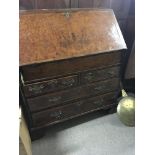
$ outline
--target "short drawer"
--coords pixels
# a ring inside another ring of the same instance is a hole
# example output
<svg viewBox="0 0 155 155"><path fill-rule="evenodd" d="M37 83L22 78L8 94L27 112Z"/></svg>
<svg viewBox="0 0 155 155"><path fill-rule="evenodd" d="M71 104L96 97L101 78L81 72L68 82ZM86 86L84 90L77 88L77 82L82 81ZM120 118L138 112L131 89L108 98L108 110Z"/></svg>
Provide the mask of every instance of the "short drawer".
<svg viewBox="0 0 155 155"><path fill-rule="evenodd" d="M52 93L49 94L36 97L27 99L28 103L29 106L31 111L34 112L48 108L53 106L57 106L61 104L65 104L71 102L71 101L96 95L106 93L115 90L117 90L119 85L119 79L117 78L111 78L113 79L102 81L101 81L86 85L72 88L70 89L64 90L60 92Z"/></svg>
<svg viewBox="0 0 155 155"><path fill-rule="evenodd" d="M114 103L116 96L116 92L112 92L105 94L95 97L90 98L76 102L75 102L72 104L70 104L56 108L51 109L41 112L35 113L32 115L33 121L33 123L34 127L41 126L48 124L50 124L62 121L68 118L74 117L83 113L84 113L95 110L95 109L99 109L109 105L114 104Z"/></svg>
<svg viewBox="0 0 155 155"><path fill-rule="evenodd" d="M38 95L51 92L54 91L62 90L63 89L72 87L77 85L78 81L78 76L76 75L72 76L71 76L55 79L46 81L30 84L24 85L23 88L24 92L26 97L29 97Z"/></svg>
<svg viewBox="0 0 155 155"><path fill-rule="evenodd" d="M96 81L101 80L103 80L114 77L119 77L120 68L119 66L115 66L115 67L108 68L96 70L88 71L81 74L81 82L82 84Z"/></svg>

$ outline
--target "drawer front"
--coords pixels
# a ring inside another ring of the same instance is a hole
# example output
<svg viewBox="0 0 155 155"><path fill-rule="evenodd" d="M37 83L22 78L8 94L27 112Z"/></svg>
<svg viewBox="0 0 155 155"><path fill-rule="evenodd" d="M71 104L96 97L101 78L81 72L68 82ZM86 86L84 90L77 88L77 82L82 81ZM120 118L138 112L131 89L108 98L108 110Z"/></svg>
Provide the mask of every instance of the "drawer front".
<svg viewBox="0 0 155 155"><path fill-rule="evenodd" d="M33 84L28 84L24 86L23 85L24 92L26 97L29 97L38 95L54 91L62 90L63 89L72 87L77 85L78 83L78 76L76 75L72 76L70 76L62 78L55 79L47 81L35 83Z"/></svg>
<svg viewBox="0 0 155 155"><path fill-rule="evenodd" d="M89 71L81 74L81 82L82 84L96 81L101 80L102 80L114 77L118 77L119 75L120 67L116 66L117 67L113 67L104 69Z"/></svg>
<svg viewBox="0 0 155 155"><path fill-rule="evenodd" d="M20 68L24 79L25 83L29 83L39 81L44 79L53 78L54 78L61 75L62 76L64 76L70 74L74 74L78 72L81 72L85 70L95 69L99 67L103 67L119 64L121 60L121 51L113 52L108 52L104 54L100 54L91 56L70 59L46 63L35 64L33 65L23 66Z"/></svg>
<svg viewBox="0 0 155 155"><path fill-rule="evenodd" d="M114 90L118 89L119 84L119 80L118 78L114 78L109 80L103 81L102 81L87 85L73 88L59 92L53 93L32 98L28 99L27 100L31 111L34 112L47 108L58 105L63 103L70 102L74 100L91 96L96 96L94 95L106 93L111 91Z"/></svg>
<svg viewBox="0 0 155 155"><path fill-rule="evenodd" d="M110 93L109 93L95 97L84 100L79 101L72 104L68 104L68 105L57 108L50 109L42 112L34 113L32 116L33 120L33 124L36 128L36 126L40 126L57 122L61 121L68 118L73 117L77 115L79 115L86 112L101 108L105 106L107 106L114 103L116 96L116 92L112 92Z"/></svg>

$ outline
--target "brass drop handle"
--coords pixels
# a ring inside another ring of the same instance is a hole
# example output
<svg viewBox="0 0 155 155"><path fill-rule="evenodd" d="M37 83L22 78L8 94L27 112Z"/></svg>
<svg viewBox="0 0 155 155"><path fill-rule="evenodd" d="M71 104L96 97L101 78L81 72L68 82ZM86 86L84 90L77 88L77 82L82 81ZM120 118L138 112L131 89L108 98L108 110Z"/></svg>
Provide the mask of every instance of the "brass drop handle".
<svg viewBox="0 0 155 155"><path fill-rule="evenodd" d="M76 110L80 112L81 112L81 111L83 108L83 102L81 101L77 103L75 107Z"/></svg>
<svg viewBox="0 0 155 155"><path fill-rule="evenodd" d="M96 100L98 101L94 101L93 104L98 106L103 105L103 100Z"/></svg>
<svg viewBox="0 0 155 155"><path fill-rule="evenodd" d="M64 13L64 16L67 18L71 17L70 16L70 12L68 11Z"/></svg>
<svg viewBox="0 0 155 155"><path fill-rule="evenodd" d="M73 79L70 79L62 81L62 84L65 85L72 86L75 82L75 80Z"/></svg>
<svg viewBox="0 0 155 155"><path fill-rule="evenodd" d="M50 102L56 102L60 100L61 98L61 96L57 96L59 97L54 97L47 100Z"/></svg>
<svg viewBox="0 0 155 155"><path fill-rule="evenodd" d="M32 86L29 86L28 89L30 92L34 92L37 93L41 92L41 91L44 87L44 85L36 85Z"/></svg>
<svg viewBox="0 0 155 155"><path fill-rule="evenodd" d="M94 89L98 91L100 91L106 88L105 87L104 85L101 85L94 88Z"/></svg>
<svg viewBox="0 0 155 155"><path fill-rule="evenodd" d="M92 80L93 76L93 73L89 72L89 74L88 72L84 78L89 81Z"/></svg>
<svg viewBox="0 0 155 155"><path fill-rule="evenodd" d="M78 102L77 105L79 107L83 105L83 104L82 100L81 102Z"/></svg>
<svg viewBox="0 0 155 155"><path fill-rule="evenodd" d="M56 112L52 112L50 115L50 117L61 118L62 114L62 111L60 110Z"/></svg>
<svg viewBox="0 0 155 155"><path fill-rule="evenodd" d="M58 85L58 81L56 79L49 81L47 84L47 85L52 86L56 86L57 83Z"/></svg>
<svg viewBox="0 0 155 155"><path fill-rule="evenodd" d="M52 87L57 86L55 85L59 82L57 80L53 80L51 81L47 82L49 83L37 85L29 86L28 89L30 92L39 93L41 93L43 90L44 89L49 86Z"/></svg>
<svg viewBox="0 0 155 155"><path fill-rule="evenodd" d="M114 75L114 71L108 71L108 73L107 71L108 75Z"/></svg>

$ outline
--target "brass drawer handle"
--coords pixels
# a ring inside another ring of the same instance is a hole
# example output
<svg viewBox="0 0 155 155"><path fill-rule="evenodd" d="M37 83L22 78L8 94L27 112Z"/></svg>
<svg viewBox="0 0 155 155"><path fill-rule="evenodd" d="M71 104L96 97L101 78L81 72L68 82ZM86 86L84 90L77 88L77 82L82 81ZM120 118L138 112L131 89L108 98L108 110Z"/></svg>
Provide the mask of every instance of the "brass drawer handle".
<svg viewBox="0 0 155 155"><path fill-rule="evenodd" d="M70 12L68 11L67 10L64 14L65 17L68 18L70 17Z"/></svg>
<svg viewBox="0 0 155 155"><path fill-rule="evenodd" d="M98 86L94 88L95 90L100 91L105 89L105 86L103 85L99 86Z"/></svg>
<svg viewBox="0 0 155 155"><path fill-rule="evenodd" d="M61 118L62 114L62 113L61 109L60 111L54 112L53 111L50 115L50 117Z"/></svg>
<svg viewBox="0 0 155 155"><path fill-rule="evenodd" d="M49 99L48 101L51 102L56 102L60 100L61 98L59 95L58 97L54 97Z"/></svg>
<svg viewBox="0 0 155 155"><path fill-rule="evenodd" d="M62 81L63 86L64 85L71 86L75 83L75 79L68 79L70 80L66 80Z"/></svg>
<svg viewBox="0 0 155 155"><path fill-rule="evenodd" d="M95 101L94 100L93 104L98 106L103 105L103 99Z"/></svg>
<svg viewBox="0 0 155 155"><path fill-rule="evenodd" d="M55 78L54 80L48 82L48 85L54 85L58 84L58 82Z"/></svg>
<svg viewBox="0 0 155 155"><path fill-rule="evenodd" d="M114 75L116 73L113 71L108 71L107 74L110 75Z"/></svg>
<svg viewBox="0 0 155 155"><path fill-rule="evenodd" d="M93 79L94 78L93 73L90 72L88 73L84 76L85 79L89 81Z"/></svg>
<svg viewBox="0 0 155 155"><path fill-rule="evenodd" d="M54 86L52 87L56 86L57 82L58 84L57 80L54 80L50 81L46 84L35 85L27 87L29 88L27 89L31 92L37 93L41 93L44 88L48 86Z"/></svg>
<svg viewBox="0 0 155 155"><path fill-rule="evenodd" d="M43 85L36 85L32 86L29 86L28 89L30 92L39 93L40 93L45 86Z"/></svg>
<svg viewBox="0 0 155 155"><path fill-rule="evenodd" d="M79 101L76 105L79 107L83 105L83 104L82 100L80 103Z"/></svg>

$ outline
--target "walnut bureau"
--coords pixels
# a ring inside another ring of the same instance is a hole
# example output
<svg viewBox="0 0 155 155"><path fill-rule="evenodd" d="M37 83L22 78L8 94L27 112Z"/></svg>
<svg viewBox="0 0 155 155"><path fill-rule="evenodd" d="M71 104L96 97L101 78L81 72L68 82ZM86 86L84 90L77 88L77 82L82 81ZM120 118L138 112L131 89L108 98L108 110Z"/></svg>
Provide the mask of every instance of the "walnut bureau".
<svg viewBox="0 0 155 155"><path fill-rule="evenodd" d="M101 109L109 109L115 107L117 96L120 90L119 86L121 75L122 55L126 49L126 45L114 14L112 10L106 9L73 9L69 10L46 10L24 11L20 12L19 37L19 51L20 64L19 68L20 74L20 96L22 99L22 104L32 139L42 134L45 128L51 125L91 112Z"/></svg>

